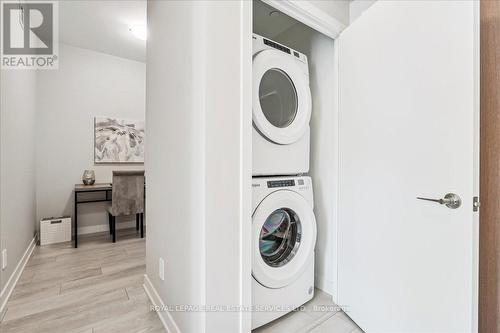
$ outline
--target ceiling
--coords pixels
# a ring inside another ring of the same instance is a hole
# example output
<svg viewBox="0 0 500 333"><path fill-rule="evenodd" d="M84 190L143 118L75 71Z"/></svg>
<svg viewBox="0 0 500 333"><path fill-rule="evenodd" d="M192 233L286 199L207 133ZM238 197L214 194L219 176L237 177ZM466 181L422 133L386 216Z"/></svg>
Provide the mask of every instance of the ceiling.
<svg viewBox="0 0 500 333"><path fill-rule="evenodd" d="M129 30L130 25L146 25L147 19L146 6L147 2L130 0L115 1L108 0L104 1L86 0L65 0L59 2L59 36L60 42L109 54L142 62L146 62L146 42L134 37Z"/></svg>
<svg viewBox="0 0 500 333"><path fill-rule="evenodd" d="M287 30L298 23L296 20L278 11L274 8L260 1L253 1L253 32L265 36L269 38L274 38L283 32Z"/></svg>
<svg viewBox="0 0 500 333"><path fill-rule="evenodd" d="M60 42L109 54L142 62L146 62L146 42L136 38L129 32L129 25L147 25L147 0L60 0L59 5L59 28ZM260 1L253 1L253 29L255 33L267 36L269 38L274 38L295 25L300 24L294 19L277 11L272 7ZM321 0L313 2L321 5L336 12L348 11L349 0L342 0L334 2L327 1L324 5Z"/></svg>
<svg viewBox="0 0 500 333"><path fill-rule="evenodd" d="M259 0L253 0L253 32L271 38L275 38L285 31L297 25L301 25L303 24L287 15L277 10L271 6ZM336 21L341 23L347 26L349 23L349 11L352 0L309 0L307 4L315 7ZM358 0L361 2L373 2L376 0ZM303 0L297 0L297 2L302 2Z"/></svg>

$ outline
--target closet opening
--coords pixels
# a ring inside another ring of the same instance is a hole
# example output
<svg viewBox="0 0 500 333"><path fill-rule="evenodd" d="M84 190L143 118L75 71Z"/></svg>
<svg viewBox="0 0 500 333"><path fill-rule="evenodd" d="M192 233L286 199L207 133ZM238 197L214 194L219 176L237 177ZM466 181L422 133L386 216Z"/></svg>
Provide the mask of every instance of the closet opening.
<svg viewBox="0 0 500 333"><path fill-rule="evenodd" d="M337 137L338 133L336 41L261 1L253 1L252 69L253 73L252 94L253 133L252 148L252 250L252 306L270 306L270 311L252 313L252 329L256 332L288 332L293 325L295 329L339 324L350 326L354 330L360 328L336 305L337 289L337 215L338 162ZM280 253L287 254L283 261L279 259Z"/></svg>

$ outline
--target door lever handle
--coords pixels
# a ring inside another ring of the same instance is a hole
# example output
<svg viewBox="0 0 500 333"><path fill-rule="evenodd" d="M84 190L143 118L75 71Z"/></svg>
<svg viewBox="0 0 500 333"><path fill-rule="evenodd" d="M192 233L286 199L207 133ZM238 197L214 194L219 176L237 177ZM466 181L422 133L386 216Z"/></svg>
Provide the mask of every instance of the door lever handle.
<svg viewBox="0 0 500 333"><path fill-rule="evenodd" d="M434 202L438 203L442 205L446 205L448 208L453 209L459 208L461 205L461 198L457 195L453 193L449 193L444 196L444 198L438 199L427 198L421 197L417 197L417 199L421 200Z"/></svg>

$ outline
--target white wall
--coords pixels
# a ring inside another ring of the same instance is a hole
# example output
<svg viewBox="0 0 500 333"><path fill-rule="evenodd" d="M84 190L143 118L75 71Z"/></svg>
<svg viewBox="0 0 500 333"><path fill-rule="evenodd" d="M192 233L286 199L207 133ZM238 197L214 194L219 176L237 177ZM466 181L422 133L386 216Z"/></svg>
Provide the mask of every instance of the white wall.
<svg viewBox="0 0 500 333"><path fill-rule="evenodd" d="M199 99L203 98L203 91L200 81L203 77L198 62L202 62L202 48L191 40L199 31L196 22L200 21L202 13L197 12L188 4L183 6L173 1L158 2L151 0L148 4L148 27L146 120L148 137L146 171L148 179L146 209L146 218L148 222L148 238L146 244L146 262L147 274L165 304L204 304L204 214L203 141L204 111ZM192 312L175 312L171 314L182 332L203 332L204 322L204 313ZM160 257L165 259L165 281L161 281L158 276L158 261ZM183 52L172 52L171 45L176 45L175 49ZM179 29L178 24L182 24L182 34L178 33Z"/></svg>
<svg viewBox="0 0 500 333"><path fill-rule="evenodd" d="M251 246L250 240L251 228L251 148L251 132L252 128L251 87L252 82L251 57L252 38L251 29L251 2L246 0L232 1L230 6L227 1L208 1L207 6L204 39L208 41L205 56L206 71L205 76L205 165L206 263L206 304L240 305L249 306L251 302L251 264L250 260ZM215 333L226 332L250 332L250 312L223 311L207 313L206 331Z"/></svg>
<svg viewBox="0 0 500 333"><path fill-rule="evenodd" d="M310 0L307 1L330 16L336 19L346 25L350 24L349 23L349 8L350 0L331 0L327 1L323 0Z"/></svg>
<svg viewBox="0 0 500 333"><path fill-rule="evenodd" d="M349 9L349 23L351 23L359 17L365 11L378 0L354 0L350 2Z"/></svg>
<svg viewBox="0 0 500 333"><path fill-rule="evenodd" d="M251 170L250 150L243 149L251 140L251 104L249 100L251 76L251 1L216 2L182 1L149 1L148 6L148 28L147 109L146 118L148 134L146 171L148 179L147 200L148 239L146 243L147 275L161 298L168 305L186 304L191 305L249 305L251 274L249 258L249 244L241 235L249 235L251 211L250 203L242 200L243 194L250 198ZM183 333L249 331L249 315L236 312L172 312L171 316ZM158 259L165 258L165 282L158 279ZM243 87L239 84L242 74L249 85ZM172 322L166 314L160 313L167 321Z"/></svg>
<svg viewBox="0 0 500 333"><path fill-rule="evenodd" d="M36 214L35 199L35 116L37 111L36 104L36 70L0 70L0 77L0 206L0 249L7 249L8 257L8 267L0 273L0 291L3 289L33 238L35 234L35 218ZM0 305L6 296L4 293L0 299Z"/></svg>
<svg viewBox="0 0 500 333"><path fill-rule="evenodd" d="M317 225L317 241L315 251L315 286L336 297L336 238L337 222L336 215L338 154L337 149L337 114L335 106L336 101L334 92L336 73L334 58L335 53L334 40L302 24L297 24L274 39L301 52L308 56L312 99L311 134L311 164L309 173L313 182L315 209L314 209Z"/></svg>
<svg viewBox="0 0 500 333"><path fill-rule="evenodd" d="M145 75L146 67L144 63L72 46L61 44L59 50L59 69L42 71L38 74L38 86L36 136L37 166L36 170L37 204L37 218L66 215L73 215L73 185L80 182L84 169L94 169L96 173L96 182L111 182L112 170L131 169L143 169L143 165L94 165L94 116L109 116L122 118L143 120L145 116ZM107 203L79 204L78 224L80 233L104 231L108 229L107 215L104 208Z"/></svg>

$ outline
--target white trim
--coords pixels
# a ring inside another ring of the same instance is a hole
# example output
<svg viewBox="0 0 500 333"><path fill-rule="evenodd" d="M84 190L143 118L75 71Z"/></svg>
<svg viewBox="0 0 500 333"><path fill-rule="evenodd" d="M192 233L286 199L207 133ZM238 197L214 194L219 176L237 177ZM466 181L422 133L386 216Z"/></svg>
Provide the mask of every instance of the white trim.
<svg viewBox="0 0 500 333"><path fill-rule="evenodd" d="M473 187L474 195L479 196L480 190L479 186L480 182L480 5L478 1L473 1L474 28L474 72L474 121L474 148ZM472 258L472 269L473 275L472 280L473 284L472 293L472 317L471 332L478 333L479 309L479 246L480 242L479 233L479 220L480 212L473 213L472 230L473 243Z"/></svg>
<svg viewBox="0 0 500 333"><path fill-rule="evenodd" d="M37 235L35 235L17 265L4 287L0 293L0 319L3 319L6 308L7 303L25 267L35 248L37 241Z"/></svg>
<svg viewBox="0 0 500 333"><path fill-rule="evenodd" d="M340 32L346 28L346 25L326 13L312 4L305 1L277 0L262 0L262 1L306 25L307 25L331 38L335 39L339 36Z"/></svg>
<svg viewBox="0 0 500 333"><path fill-rule="evenodd" d="M339 166L340 146L340 136L339 134L340 122L340 58L341 44L340 39L334 39L334 55L333 59L335 68L333 95L334 93L334 104L333 109L335 126L334 124L333 130L336 134L336 144L334 154L334 158L337 165L337 169L333 176L333 182L335 185L336 196L335 201L331 203L334 207L334 217L335 221L330 239L334 244L332 248L334 252L331 259L335 260L334 265L332 265L332 296L334 303L338 304L339 295L338 276L339 267L338 266L339 259L338 238L338 231L339 221L338 212L340 193L339 185L340 181L340 170Z"/></svg>
<svg viewBox="0 0 500 333"><path fill-rule="evenodd" d="M243 308L250 308L252 301L252 277L251 272L252 266L251 243L252 209L252 133L253 129L252 124L252 37L252 1L239 0L241 4L240 15L240 32L241 36L240 47L240 104L239 108L240 116L240 186L241 193L240 200L240 246L239 250L240 262L239 272L240 278L240 303ZM244 333L251 331L251 321L252 315L250 311L240 311L240 323L239 332Z"/></svg>
<svg viewBox="0 0 500 333"><path fill-rule="evenodd" d="M160 308L160 310L156 312L162 323L167 332L168 333L181 333L181 332L170 313L167 309L163 301L157 292L146 273L144 276L144 282L143 287L146 293L153 305Z"/></svg>
<svg viewBox="0 0 500 333"><path fill-rule="evenodd" d="M109 225L107 224L101 224L97 225L79 227L78 230L78 236L82 235L91 234L109 231ZM135 228L136 224L135 220L132 222L125 222L117 223L116 225L116 229L118 230L131 228Z"/></svg>

